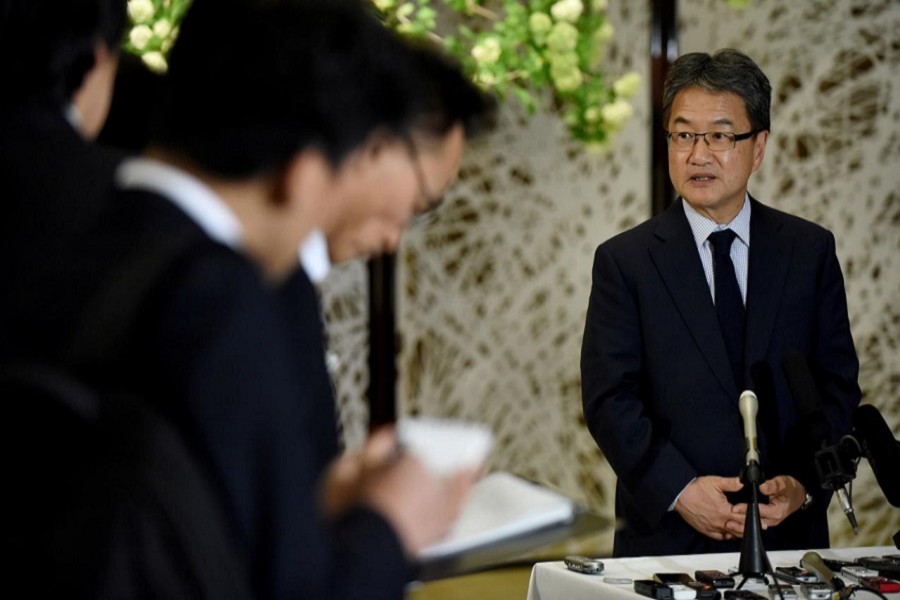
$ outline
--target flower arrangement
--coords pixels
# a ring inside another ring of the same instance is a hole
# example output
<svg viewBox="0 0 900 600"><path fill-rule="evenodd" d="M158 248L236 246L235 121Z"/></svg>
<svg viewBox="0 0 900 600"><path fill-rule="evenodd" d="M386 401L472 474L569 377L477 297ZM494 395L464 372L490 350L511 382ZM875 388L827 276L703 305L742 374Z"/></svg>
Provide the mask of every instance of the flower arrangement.
<svg viewBox="0 0 900 600"><path fill-rule="evenodd" d="M384 22L401 32L439 40L460 62L476 83L503 98L511 96L530 113L541 107L549 100L562 117L574 139L583 142L589 150L603 151L609 149L612 136L632 117L633 109L629 101L636 93L640 84L639 74L631 72L614 79L604 71L604 51L615 32L606 14L607 0L503 0L497 8L488 8L483 0L440 0L446 14L454 13L460 24L455 35L439 36L435 33L439 0L372 0Z"/></svg>
<svg viewBox="0 0 900 600"><path fill-rule="evenodd" d="M126 50L141 57L144 63L154 72L163 73L168 69L167 54L178 36L178 26L189 5L191 0L128 0L127 7L130 27L123 45Z"/></svg>
<svg viewBox="0 0 900 600"><path fill-rule="evenodd" d="M632 117L633 109L629 101L638 91L641 81L638 73L630 72L614 78L604 70L605 49L614 35L614 29L606 15L607 0L370 0L384 23L404 34L431 38L441 43L454 55L477 84L503 98L511 96L531 113L549 101L562 117L574 139L583 142L588 149L602 152L608 150L613 136ZM131 26L123 47L140 57L151 70L162 73L167 70L167 55L178 34L178 25L192 0L128 0L128 12ZM439 11L441 16L457 22L456 34L441 36L436 33ZM743 8L749 0L725 0L732 7Z"/></svg>

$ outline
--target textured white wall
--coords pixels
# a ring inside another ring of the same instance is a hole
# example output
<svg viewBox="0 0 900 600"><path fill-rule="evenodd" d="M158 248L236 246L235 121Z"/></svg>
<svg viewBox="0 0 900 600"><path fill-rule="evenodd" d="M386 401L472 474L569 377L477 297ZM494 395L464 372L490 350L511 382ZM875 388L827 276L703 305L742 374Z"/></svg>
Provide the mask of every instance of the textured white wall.
<svg viewBox="0 0 900 600"><path fill-rule="evenodd" d="M526 117L511 105L503 109L500 130L470 146L460 178L435 222L409 232L398 256L399 395L401 412L460 417L489 422L499 438L492 465L534 479L571 495L611 518L614 476L582 424L578 357L595 245L649 216L650 123L649 87L649 2L610 0L609 12L617 34L607 58L612 74L636 69L645 81L636 101L636 115L616 141L612 156L589 155L567 140L561 121L549 113ZM750 0L749 8L737 12L721 0L680 0L680 51L710 51L727 46L740 48L758 61L773 83L773 133L763 168L751 181L751 192L765 202L816 221L834 231L847 283L853 331L862 364L861 384L868 400L883 410L897 435L900 422L900 302L900 270L897 266L900 228L900 3L896 1ZM322 287L332 351L337 356L335 377L348 444L358 444L366 432L366 291L364 266L356 264L339 268ZM832 513L833 541L841 545L886 544L900 525L900 510L887 506L864 461L854 492L863 533L853 539L841 513ZM611 536L605 535L597 552L611 551Z"/></svg>

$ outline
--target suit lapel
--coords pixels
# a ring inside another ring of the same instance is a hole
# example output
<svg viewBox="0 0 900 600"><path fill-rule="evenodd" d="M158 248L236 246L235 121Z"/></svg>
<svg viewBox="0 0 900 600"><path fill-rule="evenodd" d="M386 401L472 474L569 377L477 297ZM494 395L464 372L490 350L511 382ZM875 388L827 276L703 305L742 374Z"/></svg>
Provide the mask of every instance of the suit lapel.
<svg viewBox="0 0 900 600"><path fill-rule="evenodd" d="M746 338L745 343L745 365L752 365L756 362L764 359L774 327L775 319L782 296L793 249L793 240L781 232L781 224L770 209L751 198L752 207L750 228L751 234L748 270Z"/></svg>
<svg viewBox="0 0 900 600"><path fill-rule="evenodd" d="M655 233L662 243L650 249L650 255L680 314L707 363L727 395L738 401L738 391L728 359L727 352L695 242L680 199L660 216Z"/></svg>

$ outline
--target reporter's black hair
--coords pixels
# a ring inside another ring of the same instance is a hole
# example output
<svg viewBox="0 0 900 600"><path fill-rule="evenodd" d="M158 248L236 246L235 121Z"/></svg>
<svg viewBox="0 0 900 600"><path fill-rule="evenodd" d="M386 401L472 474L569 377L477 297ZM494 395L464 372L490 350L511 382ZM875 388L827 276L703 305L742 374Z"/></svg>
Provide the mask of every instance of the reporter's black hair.
<svg viewBox="0 0 900 600"><path fill-rule="evenodd" d="M280 167L302 148L317 147L337 166L377 130L405 136L413 129L429 134L442 134L458 121L474 132L480 116L490 113L493 103L462 75L458 68L436 51L420 45L412 45L384 27L360 2L353 0L193 0L172 53L163 110L151 136L151 143L180 153L203 168L223 177L244 177Z"/></svg>
<svg viewBox="0 0 900 600"><path fill-rule="evenodd" d="M112 52L118 52L127 22L127 0L0 0L0 78L4 89L0 96L0 104L9 105L37 101L62 105L70 101L94 63L94 47L99 40Z"/></svg>

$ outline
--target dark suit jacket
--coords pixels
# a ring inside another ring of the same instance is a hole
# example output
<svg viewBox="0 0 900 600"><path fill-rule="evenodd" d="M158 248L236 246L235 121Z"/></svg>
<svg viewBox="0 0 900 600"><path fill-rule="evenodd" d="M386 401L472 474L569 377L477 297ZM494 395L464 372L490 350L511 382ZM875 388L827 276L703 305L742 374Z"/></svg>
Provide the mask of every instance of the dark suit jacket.
<svg viewBox="0 0 900 600"><path fill-rule="evenodd" d="M600 245L596 250L581 362L584 413L589 429L617 475L616 510L621 527L616 532L614 554L620 556L735 551L740 542L716 542L691 529L669 506L689 481L701 475L738 476L744 461L743 425L738 406L739 396L694 238L680 200L664 213ZM790 443L801 425L780 365L786 357L804 356L815 374L833 437L850 432L852 411L859 402L858 363L850 333L845 292L832 234L819 226L765 206L751 199L750 249L746 306L745 377L760 397L760 457L767 478L779 474L795 474L812 494L821 492L810 474L811 452L798 453ZM808 511L798 512L765 533L766 549L828 547L825 494Z"/></svg>
<svg viewBox="0 0 900 600"><path fill-rule="evenodd" d="M66 262L72 240L83 235L107 200L113 188L113 173L122 156L119 152L84 140L65 118L60 107L33 104L29 106L0 107L0 205L4 211L0 223L0 279L3 289L0 299L0 357L34 352L30 333L19 327L18 311L21 306L29 310L42 299L34 294L36 278L58 269Z"/></svg>
<svg viewBox="0 0 900 600"><path fill-rule="evenodd" d="M62 348L87 301L125 265L134 265L160 239L186 233L195 238L186 254L153 289L124 345L113 359L78 367L81 374L92 381L136 391L151 399L179 428L218 481L241 550L247 555L252 586L261 598L400 598L409 573L400 542L385 520L368 509L357 507L336 523L327 523L318 515L317 486L324 467L337 454L336 418L324 356L323 332L315 290L301 268L279 289L268 284L257 267L242 255L214 241L168 200L147 192L130 191L118 194L99 226L69 259L64 278L46 282L41 294L52 307L29 317L46 350Z"/></svg>

